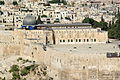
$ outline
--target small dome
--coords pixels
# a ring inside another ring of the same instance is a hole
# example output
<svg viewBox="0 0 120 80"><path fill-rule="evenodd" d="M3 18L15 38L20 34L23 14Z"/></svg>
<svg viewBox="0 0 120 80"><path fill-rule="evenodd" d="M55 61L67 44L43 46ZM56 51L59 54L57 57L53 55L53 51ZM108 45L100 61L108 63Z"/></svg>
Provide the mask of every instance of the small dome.
<svg viewBox="0 0 120 80"><path fill-rule="evenodd" d="M35 17L29 14L24 18L23 23L23 25L36 25L36 21Z"/></svg>

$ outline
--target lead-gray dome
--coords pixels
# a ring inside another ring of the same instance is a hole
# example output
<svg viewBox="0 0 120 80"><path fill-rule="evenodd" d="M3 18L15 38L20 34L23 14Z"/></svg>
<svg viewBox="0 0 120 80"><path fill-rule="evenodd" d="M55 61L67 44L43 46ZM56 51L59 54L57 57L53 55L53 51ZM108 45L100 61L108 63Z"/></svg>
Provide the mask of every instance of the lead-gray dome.
<svg viewBox="0 0 120 80"><path fill-rule="evenodd" d="M24 18L23 23L23 25L36 25L36 21L35 17L29 14Z"/></svg>

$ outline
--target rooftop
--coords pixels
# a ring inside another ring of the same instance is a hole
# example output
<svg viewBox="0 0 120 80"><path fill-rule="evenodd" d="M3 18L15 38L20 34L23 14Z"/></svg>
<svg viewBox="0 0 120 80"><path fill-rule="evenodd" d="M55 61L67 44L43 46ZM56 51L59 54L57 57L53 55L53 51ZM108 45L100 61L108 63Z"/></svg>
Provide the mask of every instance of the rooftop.
<svg viewBox="0 0 120 80"><path fill-rule="evenodd" d="M75 28L53 28L53 30L68 30L73 29L71 30L75 29L73 30L84 29L94 29L96 28L88 27L79 27Z"/></svg>
<svg viewBox="0 0 120 80"><path fill-rule="evenodd" d="M98 54L102 53L103 55L103 53L112 52L120 52L120 49L118 45L120 42L120 41L114 41L114 42L106 44L101 43L91 44L84 44L86 43L82 44L73 44L59 45L50 46L50 48L56 51L58 51L66 53L71 53L86 54L92 54L90 53L94 54Z"/></svg>
<svg viewBox="0 0 120 80"><path fill-rule="evenodd" d="M74 26L91 26L91 24L87 23L73 23L71 24L39 24L35 26L38 27L66 27L69 26L67 27Z"/></svg>

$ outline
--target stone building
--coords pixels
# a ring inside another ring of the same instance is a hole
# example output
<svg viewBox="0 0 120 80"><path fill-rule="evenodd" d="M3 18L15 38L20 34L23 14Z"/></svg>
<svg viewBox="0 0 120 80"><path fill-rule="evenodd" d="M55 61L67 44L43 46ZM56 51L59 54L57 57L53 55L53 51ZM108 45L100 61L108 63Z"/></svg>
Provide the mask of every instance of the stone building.
<svg viewBox="0 0 120 80"><path fill-rule="evenodd" d="M33 38L34 36L34 41L36 38L38 42L39 39L43 40L45 40L41 42L47 41L44 43L49 44L55 44L53 45L62 44L73 44L88 43L107 43L108 41L108 33L105 31L103 31L99 28L96 29L91 27L91 25L86 23L81 23L65 24L36 24L36 20L32 17L26 17L24 20L22 28L29 29L27 30L32 29L31 31L26 31L29 33L26 33L30 35L28 36L27 34L26 37ZM44 36L40 36L42 35L44 34Z"/></svg>

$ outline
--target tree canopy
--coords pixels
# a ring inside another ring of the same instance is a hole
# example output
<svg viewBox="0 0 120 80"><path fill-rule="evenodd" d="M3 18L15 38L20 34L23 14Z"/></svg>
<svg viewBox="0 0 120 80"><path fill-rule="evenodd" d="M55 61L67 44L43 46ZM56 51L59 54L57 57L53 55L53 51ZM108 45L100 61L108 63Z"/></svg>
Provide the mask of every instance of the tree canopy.
<svg viewBox="0 0 120 80"><path fill-rule="evenodd" d="M37 21L37 24L43 24L43 20L42 22L39 14Z"/></svg>
<svg viewBox="0 0 120 80"><path fill-rule="evenodd" d="M17 1L13 1L13 5L18 5Z"/></svg>
<svg viewBox="0 0 120 80"><path fill-rule="evenodd" d="M4 1L0 1L0 5L4 5L6 3Z"/></svg>
<svg viewBox="0 0 120 80"><path fill-rule="evenodd" d="M66 0L51 0L53 1L49 1L49 3L59 3L57 4L62 3L65 5L67 5L67 4Z"/></svg>
<svg viewBox="0 0 120 80"><path fill-rule="evenodd" d="M116 39L120 39L120 16L118 16L116 22L112 24L109 30L108 29L109 35L109 37L112 38Z"/></svg>
<svg viewBox="0 0 120 80"><path fill-rule="evenodd" d="M102 15L101 20L100 22L99 22L93 19L88 17L83 20L82 22L85 23L90 23L94 29L95 28L99 27L103 30L108 31L108 37L111 38L116 39L120 39L120 13L118 14L117 14L116 18L118 19L116 21L112 21L108 23L106 22L105 21Z"/></svg>
<svg viewBox="0 0 120 80"><path fill-rule="evenodd" d="M107 27L108 23L106 22L105 22L103 18L102 18L100 22L97 21L91 18L88 17L86 18L81 22L85 23L89 23L95 28L99 27L103 30L108 30L108 25Z"/></svg>

